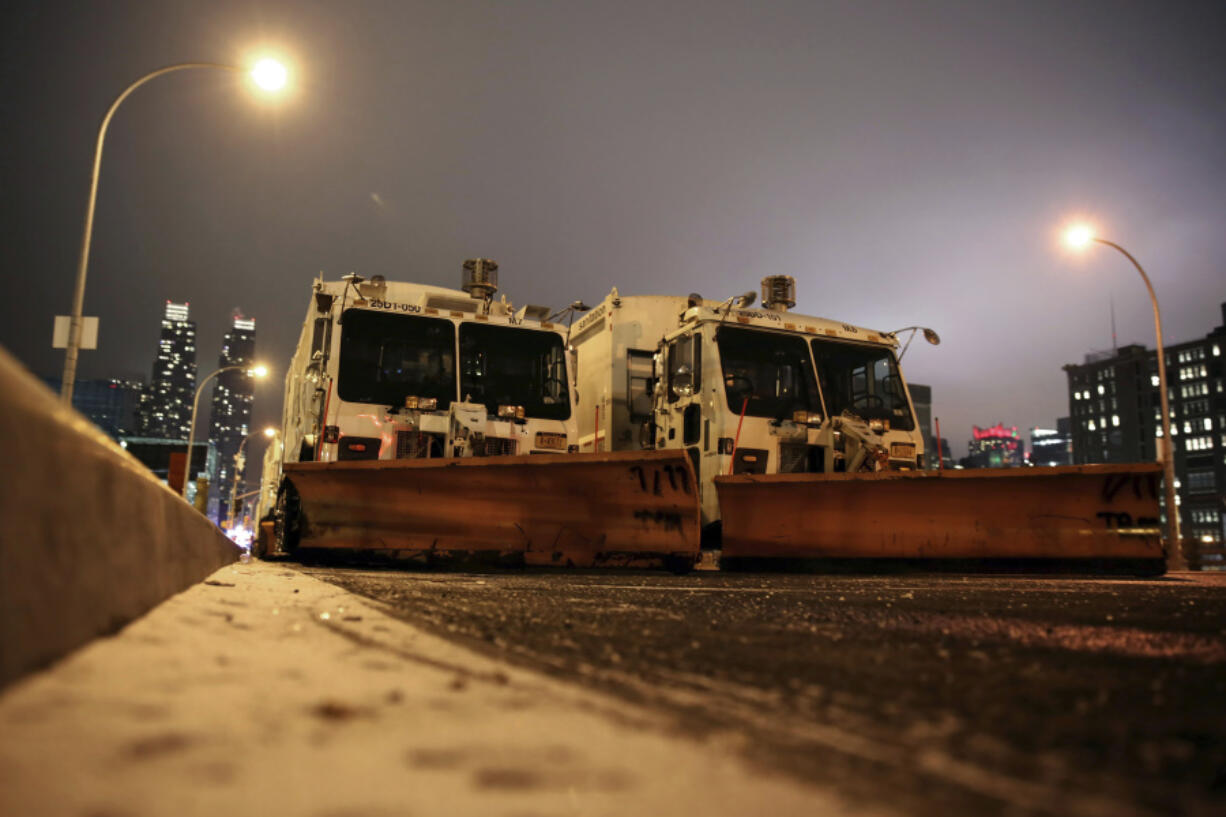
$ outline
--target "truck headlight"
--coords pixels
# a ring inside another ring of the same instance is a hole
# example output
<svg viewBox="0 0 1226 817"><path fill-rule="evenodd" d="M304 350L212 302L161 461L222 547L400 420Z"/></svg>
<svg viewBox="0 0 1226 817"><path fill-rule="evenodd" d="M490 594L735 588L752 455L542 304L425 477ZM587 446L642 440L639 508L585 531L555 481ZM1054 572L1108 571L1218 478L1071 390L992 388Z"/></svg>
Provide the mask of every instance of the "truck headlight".
<svg viewBox="0 0 1226 817"><path fill-rule="evenodd" d="M502 419L508 419L513 420L518 419L523 420L525 415L523 406L509 405L500 405L497 412L497 416Z"/></svg>
<svg viewBox="0 0 1226 817"><path fill-rule="evenodd" d="M407 396L405 399L405 408L410 410L433 411L437 409L437 398L431 397Z"/></svg>

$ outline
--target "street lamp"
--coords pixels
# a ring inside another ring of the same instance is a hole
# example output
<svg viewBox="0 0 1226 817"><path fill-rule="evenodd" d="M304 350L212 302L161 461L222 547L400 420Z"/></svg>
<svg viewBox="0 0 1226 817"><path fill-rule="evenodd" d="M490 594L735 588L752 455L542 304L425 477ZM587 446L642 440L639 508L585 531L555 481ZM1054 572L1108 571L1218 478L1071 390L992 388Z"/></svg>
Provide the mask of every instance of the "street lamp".
<svg viewBox="0 0 1226 817"><path fill-rule="evenodd" d="M197 415L199 398L207 382L223 372L240 370L255 378L260 379L266 376L268 372L267 367L260 365L237 364L220 368L204 378L197 387L194 398L187 445L187 453L183 476L183 494L186 499L192 458L192 447Z"/></svg>
<svg viewBox="0 0 1226 817"><path fill-rule="evenodd" d="M1096 235L1092 227L1084 224L1077 224L1069 228L1064 235L1065 242L1071 249L1082 250L1094 242L1113 248L1125 256L1134 266L1144 282L1151 300L1154 317L1160 396L1162 436L1161 451L1164 473L1164 484L1168 534L1168 569L1182 569L1186 567L1181 547L1179 514L1176 497L1173 449L1170 420L1166 368L1159 306L1151 281L1142 266L1129 252L1119 245Z"/></svg>
<svg viewBox="0 0 1226 817"><path fill-rule="evenodd" d="M209 68L242 73L244 69L234 65L205 62L192 62L171 65L152 71L129 85L113 102L102 119L98 132L80 255L73 300L61 387L61 401L71 406L81 339L83 304L101 160L106 133L113 115L124 100L140 86L161 75L186 69ZM265 91L274 92L284 87L288 76L285 67L273 60L268 58L257 61L248 74L254 84Z"/></svg>
<svg viewBox="0 0 1226 817"><path fill-rule="evenodd" d="M262 432L257 431L253 431L245 436L240 443L234 458L234 477L231 495L231 514L233 511L233 505L237 497L237 493L239 485L242 466L243 454L243 448L249 439L258 433L262 433L266 438L271 439L275 437L278 433L276 428L270 426L263 429Z"/></svg>

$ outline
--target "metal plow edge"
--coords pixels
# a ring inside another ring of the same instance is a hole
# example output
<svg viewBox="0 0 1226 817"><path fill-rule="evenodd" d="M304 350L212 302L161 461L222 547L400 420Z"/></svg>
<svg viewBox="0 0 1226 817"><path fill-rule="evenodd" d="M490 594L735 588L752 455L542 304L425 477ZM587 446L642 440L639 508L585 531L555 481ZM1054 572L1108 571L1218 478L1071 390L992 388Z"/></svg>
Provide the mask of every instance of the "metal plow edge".
<svg viewBox="0 0 1226 817"><path fill-rule="evenodd" d="M728 565L759 560L902 560L935 566L941 562L1010 564L1021 568L1049 564L1056 569L1159 574L1165 570L1160 531L1160 464L1138 464L931 472L908 471L855 474L741 475L715 478L723 523L723 558Z"/></svg>
<svg viewBox="0 0 1226 817"><path fill-rule="evenodd" d="M691 463L682 451L513 456L513 457L286 464L285 477L297 492L301 510L300 548L316 552L384 553L398 558L427 559L484 556L517 563L578 567L663 565L682 570L694 566L700 550L698 495Z"/></svg>

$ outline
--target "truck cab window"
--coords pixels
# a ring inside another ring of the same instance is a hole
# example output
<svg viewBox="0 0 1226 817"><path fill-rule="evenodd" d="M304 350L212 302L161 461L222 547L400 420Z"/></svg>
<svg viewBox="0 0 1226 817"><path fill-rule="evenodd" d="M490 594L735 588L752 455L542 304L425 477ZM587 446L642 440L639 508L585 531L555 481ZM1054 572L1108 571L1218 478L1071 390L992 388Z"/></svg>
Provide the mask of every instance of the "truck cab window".
<svg viewBox="0 0 1226 817"><path fill-rule="evenodd" d="M570 400L563 343L561 336L548 331L480 323L465 323L460 326L461 395L486 406L491 415L496 413L500 405L523 406L526 417L562 420L570 418Z"/></svg>
<svg viewBox="0 0 1226 817"><path fill-rule="evenodd" d="M866 420L877 419L888 420L892 429L913 430L915 426L908 401L892 350L886 347L823 339L813 339L812 348L820 382L829 413L833 416L848 411Z"/></svg>
<svg viewBox="0 0 1226 817"><path fill-rule="evenodd" d="M361 309L349 309L343 319L337 394L342 400L402 407L407 396L435 397L441 410L455 400L455 380L454 325L448 320L416 316L390 314Z"/></svg>
<svg viewBox="0 0 1226 817"><path fill-rule="evenodd" d="M790 419L796 410L821 413L821 405L808 347L803 338L776 332L721 326L716 335L728 409L738 415L744 405L747 416L766 417L779 420Z"/></svg>

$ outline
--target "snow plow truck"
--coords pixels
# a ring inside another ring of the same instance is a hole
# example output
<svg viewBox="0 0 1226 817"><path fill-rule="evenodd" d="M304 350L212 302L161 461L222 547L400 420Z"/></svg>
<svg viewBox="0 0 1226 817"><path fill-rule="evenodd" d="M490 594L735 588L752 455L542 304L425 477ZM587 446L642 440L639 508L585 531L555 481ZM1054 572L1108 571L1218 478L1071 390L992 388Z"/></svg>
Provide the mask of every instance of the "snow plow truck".
<svg viewBox="0 0 1226 817"><path fill-rule="evenodd" d="M761 308L753 309L754 291L719 302L690 296L623 296L615 289L571 328L570 344L577 349L580 451L684 451L698 477L703 548L718 549L726 566L805 560L842 566L886 560L936 565L1162 573L1165 565L1160 533L1159 464L1140 464L931 471L924 469L924 441L898 360L897 334L795 313L795 280L788 275L763 278Z"/></svg>
<svg viewBox="0 0 1226 817"><path fill-rule="evenodd" d="M529 305L516 309L504 296L496 300L498 264L488 259L470 259L464 264L461 290L348 275L339 281L316 280L299 342L286 374L281 437L265 462L256 555L364 554L427 562L472 558L527 564L692 566L698 554L697 487L683 451L639 451L577 457L575 391L564 326L547 321L548 309Z"/></svg>

